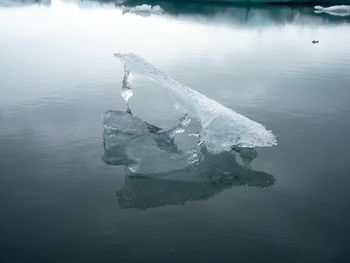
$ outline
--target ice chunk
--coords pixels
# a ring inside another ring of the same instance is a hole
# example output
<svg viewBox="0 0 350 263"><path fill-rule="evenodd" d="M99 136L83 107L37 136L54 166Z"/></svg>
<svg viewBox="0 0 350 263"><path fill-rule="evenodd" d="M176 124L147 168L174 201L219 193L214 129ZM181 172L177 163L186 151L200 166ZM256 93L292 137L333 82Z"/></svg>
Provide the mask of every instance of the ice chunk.
<svg viewBox="0 0 350 263"><path fill-rule="evenodd" d="M171 173L181 171L185 169L193 169L197 172L202 172L210 171L211 167L205 164L208 159L212 163L222 162L223 155L228 161L227 165L224 161L219 166L226 171L230 170L234 159L234 154L224 155L221 152L220 158L216 158L216 156L208 152L206 148L199 148L195 151L189 152L184 152L178 149L173 139L173 134L176 129L181 129L188 124L190 120L187 115L180 119L177 126L167 131L161 129L138 118L129 113L120 111L109 110L101 116L104 126L104 132L103 137L105 153L103 159L106 163L118 165L124 164L128 165L130 172L134 174L145 175L153 174L158 176L162 173ZM258 156L255 149L236 146L232 149L241 155L244 164L249 163ZM244 168L251 168L243 165Z"/></svg>
<svg viewBox="0 0 350 263"><path fill-rule="evenodd" d="M265 129L263 125L253 121L242 115L241 115L217 102L169 77L142 58L134 54L124 54L118 53L114 55L121 60L124 66L125 71L137 76L145 77L160 84L168 90L174 99L177 106L190 116L196 118L200 121L202 128L200 135L201 139L209 151L213 153L219 153L223 151L230 151L233 146L248 147L248 148L257 147L263 147L272 146L277 144L276 138L271 131Z"/></svg>
<svg viewBox="0 0 350 263"><path fill-rule="evenodd" d="M164 10L158 5L152 6L147 4L144 4L140 5L133 7L122 6L122 14L129 13L145 16L149 16L155 14L160 14L164 12Z"/></svg>
<svg viewBox="0 0 350 263"><path fill-rule="evenodd" d="M157 176L168 175L177 171L182 170L189 166L193 160L187 159L188 155L178 150L173 140L173 134L176 129L180 128L187 123L188 119L186 116L180 120L178 125L169 131L165 131L153 125L147 123L127 112L116 111L110 110L103 114L102 119L104 126L104 131L103 138L105 153L102 159L108 164L121 165L127 165L127 169L133 174L145 176Z"/></svg>
<svg viewBox="0 0 350 263"><path fill-rule="evenodd" d="M327 13L331 15L340 16L350 16L350 5L334 5L336 6L324 7L320 6L316 6L314 7L315 11L315 13Z"/></svg>

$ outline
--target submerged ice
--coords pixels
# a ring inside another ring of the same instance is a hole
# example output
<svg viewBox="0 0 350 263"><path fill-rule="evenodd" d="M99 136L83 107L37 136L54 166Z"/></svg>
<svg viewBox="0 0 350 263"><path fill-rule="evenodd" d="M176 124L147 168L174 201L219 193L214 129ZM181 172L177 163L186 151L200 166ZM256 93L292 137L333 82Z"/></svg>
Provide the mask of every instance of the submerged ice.
<svg viewBox="0 0 350 263"><path fill-rule="evenodd" d="M126 112L110 110L102 115L102 119L104 126L104 131L103 140L105 153L102 160L108 164L117 165L125 165L129 173L145 176L163 176L186 169L191 163L191 155L178 150L173 140L176 133L180 133L188 123L187 115L180 119L178 125L169 130L164 130L141 120L137 117L132 115L130 111Z"/></svg>
<svg viewBox="0 0 350 263"><path fill-rule="evenodd" d="M114 55L121 60L124 66L125 73L123 82L122 95L127 103L132 95L130 76L134 77L144 77L153 81L166 88L174 100L177 107L190 117L198 119L201 124L202 129L199 135L201 140L205 145L208 151L212 153L219 153L225 151L231 151L235 146L251 148L256 147L266 147L276 145L277 143L275 136L261 124L251 120L244 116L224 106L218 102L184 85L169 77L142 58L134 54L123 54L119 53Z"/></svg>

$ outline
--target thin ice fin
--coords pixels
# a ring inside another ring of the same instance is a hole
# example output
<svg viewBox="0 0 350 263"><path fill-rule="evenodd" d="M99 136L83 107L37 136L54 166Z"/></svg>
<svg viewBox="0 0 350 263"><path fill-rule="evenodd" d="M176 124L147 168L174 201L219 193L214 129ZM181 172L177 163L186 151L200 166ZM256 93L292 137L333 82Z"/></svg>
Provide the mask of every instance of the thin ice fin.
<svg viewBox="0 0 350 263"><path fill-rule="evenodd" d="M129 99L133 96L132 85L132 84L134 80L134 75L131 73L125 67L124 70L124 75L122 83L122 86L121 95L125 102L128 103Z"/></svg>
<svg viewBox="0 0 350 263"><path fill-rule="evenodd" d="M230 151L234 145L238 145L242 147L269 147L277 144L276 138L271 131L267 130L262 124L255 122L240 114L224 106L218 102L209 98L202 94L170 78L141 57L131 53L127 54L118 53L114 55L121 60L125 68L131 73L135 75L142 76L156 82L166 88L175 100L177 105L180 105L182 110L191 116L197 118L200 122L202 127L201 136L201 140L205 142L206 148L213 153L218 153L224 151Z"/></svg>

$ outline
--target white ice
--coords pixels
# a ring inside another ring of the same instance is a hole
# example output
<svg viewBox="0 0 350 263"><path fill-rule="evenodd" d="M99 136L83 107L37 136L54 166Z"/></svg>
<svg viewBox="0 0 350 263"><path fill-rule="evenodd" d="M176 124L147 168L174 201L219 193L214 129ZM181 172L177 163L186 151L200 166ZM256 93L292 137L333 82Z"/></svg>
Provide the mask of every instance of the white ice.
<svg viewBox="0 0 350 263"><path fill-rule="evenodd" d="M251 120L244 116L230 109L200 93L184 85L169 77L139 56L131 53L127 54L121 54L119 53L114 55L121 60L126 71L136 76L141 76L147 78L161 85L167 89L175 101L176 105L179 105L181 110L190 116L199 120L202 127L200 134L201 139L205 144L208 150L213 153L218 153L232 150L232 146L249 147L269 147L277 144L276 138L271 131L268 130L261 124Z"/></svg>
<svg viewBox="0 0 350 263"><path fill-rule="evenodd" d="M350 14L350 5L334 5L336 6L324 7L320 6L316 6L314 7L315 11L315 13L327 13L331 15L340 16L349 16Z"/></svg>

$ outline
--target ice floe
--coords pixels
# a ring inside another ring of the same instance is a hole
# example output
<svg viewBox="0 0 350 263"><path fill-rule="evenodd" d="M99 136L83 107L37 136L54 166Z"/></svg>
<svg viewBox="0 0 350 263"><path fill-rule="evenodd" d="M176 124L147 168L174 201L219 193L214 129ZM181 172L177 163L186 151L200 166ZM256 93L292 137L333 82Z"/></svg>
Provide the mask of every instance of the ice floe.
<svg viewBox="0 0 350 263"><path fill-rule="evenodd" d="M314 7L315 11L315 13L325 13L336 16L350 16L350 5L334 5L336 6L324 7L320 6L316 6Z"/></svg>
<svg viewBox="0 0 350 263"><path fill-rule="evenodd" d="M147 4L144 4L140 5L133 7L122 6L122 14L129 13L145 16L155 15L163 13L165 11L158 5L152 6Z"/></svg>

